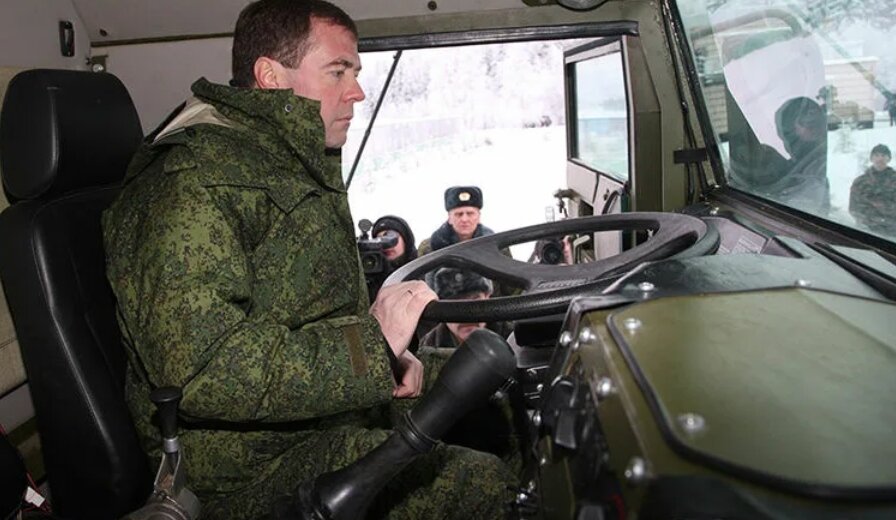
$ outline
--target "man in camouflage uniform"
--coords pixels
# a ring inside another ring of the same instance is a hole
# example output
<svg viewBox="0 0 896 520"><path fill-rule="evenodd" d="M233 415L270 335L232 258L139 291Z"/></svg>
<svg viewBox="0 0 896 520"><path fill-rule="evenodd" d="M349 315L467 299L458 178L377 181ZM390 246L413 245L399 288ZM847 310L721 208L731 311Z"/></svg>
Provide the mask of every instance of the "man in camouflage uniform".
<svg viewBox="0 0 896 520"><path fill-rule="evenodd" d="M859 176L853 181L850 192L849 212L856 220L858 224L876 233L891 237L896 237L896 172L888 165L891 159L891 151L886 145L878 144L871 150L870 159L872 164L863 175Z"/></svg>
<svg viewBox="0 0 896 520"><path fill-rule="evenodd" d="M342 10L321 0L262 0L245 7L236 25L233 58L234 88L199 80L192 86L194 97L133 159L121 195L103 217L109 279L117 298L119 321L130 362L126 383L127 398L141 439L152 457L159 452L159 433L151 422L150 389L171 384L183 388L180 437L186 458L187 484L203 501L205 519L255 519L267 514L273 496L293 491L300 482L351 463L388 437L381 408L393 397L416 397L423 386L423 365L406 349L423 307L436 296L418 281L382 289L370 315L337 150L345 141L354 103L365 98L356 79L360 66L355 25ZM501 518L513 477L495 456L442 444L395 479L374 505L372 516L394 518Z"/></svg>

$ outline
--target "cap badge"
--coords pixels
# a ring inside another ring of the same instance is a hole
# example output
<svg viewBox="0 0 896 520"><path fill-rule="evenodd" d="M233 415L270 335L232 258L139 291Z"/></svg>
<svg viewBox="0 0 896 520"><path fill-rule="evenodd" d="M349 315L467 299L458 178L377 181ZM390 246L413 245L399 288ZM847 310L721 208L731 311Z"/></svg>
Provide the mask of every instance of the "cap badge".
<svg viewBox="0 0 896 520"><path fill-rule="evenodd" d="M463 202L469 201L471 198L471 194L468 192L462 192L458 194L458 199Z"/></svg>

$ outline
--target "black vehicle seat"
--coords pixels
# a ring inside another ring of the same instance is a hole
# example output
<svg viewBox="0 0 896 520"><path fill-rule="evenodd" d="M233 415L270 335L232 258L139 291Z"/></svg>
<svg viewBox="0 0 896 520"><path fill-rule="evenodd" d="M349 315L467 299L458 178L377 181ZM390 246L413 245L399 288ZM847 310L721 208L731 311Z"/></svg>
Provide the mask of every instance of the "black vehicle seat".
<svg viewBox="0 0 896 520"><path fill-rule="evenodd" d="M18 512L23 501L27 484L26 471L19 454L6 437L0 435L0 519L16 518L12 515Z"/></svg>
<svg viewBox="0 0 896 520"><path fill-rule="evenodd" d="M31 70L18 74L9 85L0 116L0 168L4 190L12 206L0 213L0 274L19 341L31 391L54 510L62 517L78 519L117 518L141 505L151 490L152 476L124 400L124 377L126 362L115 317L115 299L106 279L100 220L102 212L114 198L129 161L143 136L135 108L125 86L111 74L54 70Z"/></svg>

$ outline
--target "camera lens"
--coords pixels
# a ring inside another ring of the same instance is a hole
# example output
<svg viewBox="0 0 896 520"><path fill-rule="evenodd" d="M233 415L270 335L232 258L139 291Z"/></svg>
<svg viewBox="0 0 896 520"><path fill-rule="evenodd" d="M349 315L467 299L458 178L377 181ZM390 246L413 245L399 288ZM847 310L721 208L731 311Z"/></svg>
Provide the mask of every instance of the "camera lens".
<svg viewBox="0 0 896 520"><path fill-rule="evenodd" d="M547 264L558 264L562 262L563 258L563 252L561 244L556 241L550 241L543 246L541 253L541 262Z"/></svg>
<svg viewBox="0 0 896 520"><path fill-rule="evenodd" d="M362 253L361 256L361 262L363 269L365 273L377 273L382 270L381 257L379 253Z"/></svg>

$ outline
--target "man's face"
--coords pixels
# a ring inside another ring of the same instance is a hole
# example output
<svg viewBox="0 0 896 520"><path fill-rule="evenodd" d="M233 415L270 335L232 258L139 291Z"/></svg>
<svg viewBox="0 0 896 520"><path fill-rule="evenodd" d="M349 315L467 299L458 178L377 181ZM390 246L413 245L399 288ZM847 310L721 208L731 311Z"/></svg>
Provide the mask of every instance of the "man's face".
<svg viewBox="0 0 896 520"><path fill-rule="evenodd" d="M459 343L466 341L470 334L476 330L485 327L485 322L475 323L449 323L451 322L445 324L449 330L455 337ZM489 298L489 294L482 292L478 292L470 295L464 295L457 299L470 300L483 300Z"/></svg>
<svg viewBox="0 0 896 520"><path fill-rule="evenodd" d="M383 253L387 260L393 261L405 253L405 245L403 237L397 231L385 229L376 234L377 238L387 236L393 236L397 237L397 242L395 246L387 249L383 249Z"/></svg>
<svg viewBox="0 0 896 520"><path fill-rule="evenodd" d="M885 154L877 153L871 154L871 162L875 170L882 171L887 168L889 161L890 163L891 158Z"/></svg>
<svg viewBox="0 0 896 520"><path fill-rule="evenodd" d="M296 69L286 69L286 86L299 96L320 101L321 105L320 112L325 131L325 145L329 148L339 148L346 142L348 129L353 115L353 104L366 98L357 80L357 76L361 68L356 39L350 31L338 25L312 18L310 37L311 47Z"/></svg>
<svg viewBox="0 0 896 520"><path fill-rule="evenodd" d="M472 238L480 219L480 210L472 206L463 206L452 209L448 213L448 221L450 225L461 240L467 240Z"/></svg>

